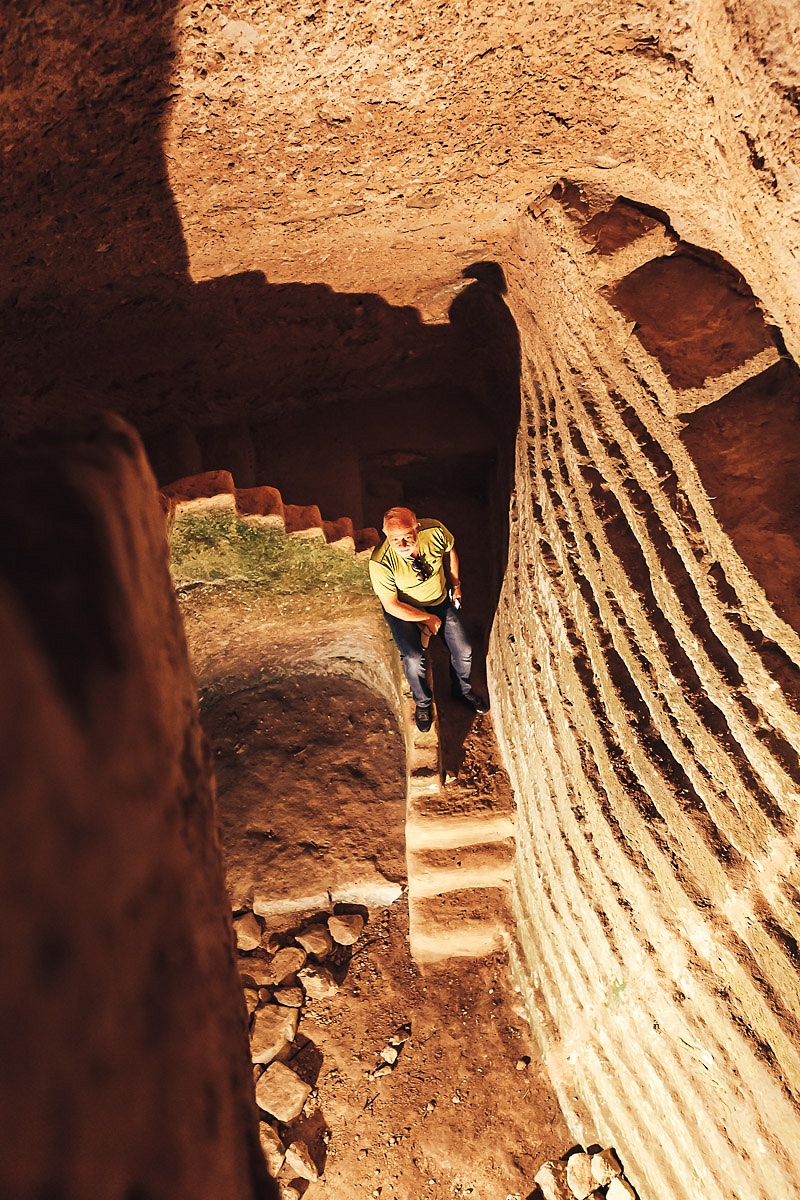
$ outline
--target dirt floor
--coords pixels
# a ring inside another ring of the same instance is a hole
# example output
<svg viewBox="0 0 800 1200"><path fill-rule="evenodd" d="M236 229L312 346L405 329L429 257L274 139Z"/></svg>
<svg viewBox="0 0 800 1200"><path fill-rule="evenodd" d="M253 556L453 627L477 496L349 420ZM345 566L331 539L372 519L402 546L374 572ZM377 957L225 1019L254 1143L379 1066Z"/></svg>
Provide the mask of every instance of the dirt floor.
<svg viewBox="0 0 800 1200"><path fill-rule="evenodd" d="M302 1115L288 1126L273 1122L286 1144L299 1137L307 1142L322 1178L306 1185L309 1197L473 1198L483 1200L529 1197L534 1188L533 1177L544 1160L562 1155L571 1144L511 984L503 954L481 961L455 960L423 969L410 960L404 881L404 767L402 741L388 704L352 680L305 676L212 699L202 707L216 762L220 808L231 888L245 907L248 888L288 909L265 917L262 947L239 957L246 985L257 979L276 947L293 944L292 934L335 911L361 912L368 921L354 946L337 948L322 962L332 969L339 990L329 999L306 998L297 1038L286 1062L314 1089ZM488 717L467 732L460 768L475 793L495 788L494 737ZM303 897L357 883L366 888L391 878L403 891L393 903L374 907L350 903L305 909ZM404 1038L396 1066L379 1078L370 1078L391 1035Z"/></svg>

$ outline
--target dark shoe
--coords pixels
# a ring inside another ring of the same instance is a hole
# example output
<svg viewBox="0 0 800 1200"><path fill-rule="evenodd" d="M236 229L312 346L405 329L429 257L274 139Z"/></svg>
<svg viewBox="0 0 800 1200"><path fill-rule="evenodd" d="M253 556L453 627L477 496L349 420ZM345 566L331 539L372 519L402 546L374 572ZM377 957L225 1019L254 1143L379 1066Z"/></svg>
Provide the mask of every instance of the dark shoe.
<svg viewBox="0 0 800 1200"><path fill-rule="evenodd" d="M466 704L478 715L482 715L489 712L490 706L488 700L471 690L459 698Z"/></svg>
<svg viewBox="0 0 800 1200"><path fill-rule="evenodd" d="M432 708L416 706L415 711L415 721L417 728L420 732L425 733L431 729L432 723Z"/></svg>

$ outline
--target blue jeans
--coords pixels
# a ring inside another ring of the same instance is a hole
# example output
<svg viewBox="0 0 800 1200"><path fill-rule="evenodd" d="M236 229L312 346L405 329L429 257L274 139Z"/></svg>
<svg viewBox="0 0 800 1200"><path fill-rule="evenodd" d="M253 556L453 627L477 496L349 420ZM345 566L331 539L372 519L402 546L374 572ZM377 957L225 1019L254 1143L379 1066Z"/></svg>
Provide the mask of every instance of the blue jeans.
<svg viewBox="0 0 800 1200"><path fill-rule="evenodd" d="M421 708L430 708L432 701L432 695L427 676L427 658L421 642L422 626L421 622L405 621L383 611L384 615L401 656L402 666L416 705ZM458 611L447 598L441 603L434 606L424 606L424 611L436 614L443 621L439 633L444 639L450 654L450 674L454 694L466 695L471 689L470 678L472 659L472 647Z"/></svg>

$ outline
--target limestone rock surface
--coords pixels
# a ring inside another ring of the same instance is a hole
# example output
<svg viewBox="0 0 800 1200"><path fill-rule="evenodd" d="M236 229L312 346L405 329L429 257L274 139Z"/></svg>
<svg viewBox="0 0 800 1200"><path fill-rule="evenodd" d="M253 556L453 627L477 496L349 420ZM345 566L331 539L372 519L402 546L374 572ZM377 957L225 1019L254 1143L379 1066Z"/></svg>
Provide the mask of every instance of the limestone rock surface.
<svg viewBox="0 0 800 1200"><path fill-rule="evenodd" d="M267 1068L256 1084L256 1102L261 1109L284 1123L289 1123L299 1116L311 1091L311 1087L298 1077L296 1073L282 1063L273 1062Z"/></svg>
<svg viewBox="0 0 800 1200"><path fill-rule="evenodd" d="M308 1146L301 1139L293 1142L286 1148L286 1165L288 1169L292 1170L297 1177L313 1182L319 1178L319 1173L310 1153Z"/></svg>
<svg viewBox="0 0 800 1200"><path fill-rule="evenodd" d="M262 1120L259 1124L259 1136L261 1145L270 1175L276 1177L284 1164L286 1149L278 1133L269 1122Z"/></svg>
<svg viewBox="0 0 800 1200"><path fill-rule="evenodd" d="M333 946L333 939L327 927L321 924L314 924L305 928L295 939L308 953L313 955L318 959L323 959L329 954Z"/></svg>
<svg viewBox="0 0 800 1200"><path fill-rule="evenodd" d="M274 1004L268 1004L255 1012L251 1037L251 1058L254 1063L269 1064L293 1039L297 1031L298 1021L297 1009Z"/></svg>
<svg viewBox="0 0 800 1200"><path fill-rule="evenodd" d="M260 944L262 933L261 927L258 920L251 911L234 920L234 930L236 935L238 950L249 951L256 949Z"/></svg>
<svg viewBox="0 0 800 1200"><path fill-rule="evenodd" d="M328 928L334 941L341 945L349 946L357 941L364 927L364 920L362 915L355 914L342 914L331 916L328 920Z"/></svg>

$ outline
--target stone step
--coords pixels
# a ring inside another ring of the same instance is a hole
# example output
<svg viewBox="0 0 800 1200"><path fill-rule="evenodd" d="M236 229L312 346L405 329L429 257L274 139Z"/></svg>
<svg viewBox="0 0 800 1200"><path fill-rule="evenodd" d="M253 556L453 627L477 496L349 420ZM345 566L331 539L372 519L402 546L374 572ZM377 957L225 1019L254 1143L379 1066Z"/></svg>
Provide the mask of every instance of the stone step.
<svg viewBox="0 0 800 1200"><path fill-rule="evenodd" d="M350 517L341 517L333 521L324 520L317 505L285 505L278 489L268 486L237 488L230 471L209 471L179 479L161 489L159 497L164 514L170 519L189 513L227 512L237 515L248 524L276 529L288 535L317 538L345 552L361 557L368 556L381 539L375 527L355 529Z"/></svg>
<svg viewBox="0 0 800 1200"><path fill-rule="evenodd" d="M323 520L322 525L325 537L328 544L347 551L351 553L355 553L354 529L352 520L348 517L342 517L335 521L327 521Z"/></svg>
<svg viewBox="0 0 800 1200"><path fill-rule="evenodd" d="M484 957L506 946L511 922L508 889L499 887L459 890L432 897L420 897L409 894L409 936L411 953L416 962L433 962L452 957Z"/></svg>
<svg viewBox="0 0 800 1200"><path fill-rule="evenodd" d="M433 849L455 849L461 847L499 843L514 838L515 828L514 817L508 814L445 816L434 818L421 818L413 814L413 809L410 804L407 808L406 839L407 847L414 850Z"/></svg>
<svg viewBox="0 0 800 1200"><path fill-rule="evenodd" d="M290 536L317 537L324 540L325 535L322 525L321 514L318 505L298 505L284 504L284 514L286 525L286 533Z"/></svg>
<svg viewBox="0 0 800 1200"><path fill-rule="evenodd" d="M448 892L509 886L512 877L515 845L513 838L509 837L502 840L470 845L455 845L447 848L435 847L412 849L407 846L407 862L409 894L412 898L442 895Z"/></svg>
<svg viewBox="0 0 800 1200"><path fill-rule="evenodd" d="M283 502L279 490L268 486L255 487L257 488L235 490L236 507L241 518L249 524L278 529L285 532L286 527Z"/></svg>

